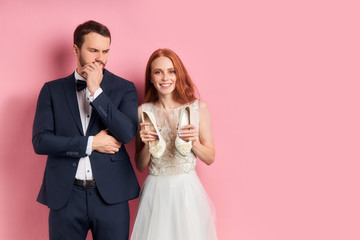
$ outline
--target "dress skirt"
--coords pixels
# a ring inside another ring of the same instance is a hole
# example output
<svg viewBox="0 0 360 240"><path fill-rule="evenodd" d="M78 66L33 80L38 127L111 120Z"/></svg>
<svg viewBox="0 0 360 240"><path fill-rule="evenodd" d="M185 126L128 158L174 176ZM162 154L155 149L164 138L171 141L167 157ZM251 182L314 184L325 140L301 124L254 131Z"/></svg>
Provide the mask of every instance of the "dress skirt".
<svg viewBox="0 0 360 240"><path fill-rule="evenodd" d="M159 175L161 176L149 175L145 180L141 194L137 215L132 233L131 240L216 240L215 215L215 210L209 198L196 173L196 172L187 174L171 175Z"/></svg>

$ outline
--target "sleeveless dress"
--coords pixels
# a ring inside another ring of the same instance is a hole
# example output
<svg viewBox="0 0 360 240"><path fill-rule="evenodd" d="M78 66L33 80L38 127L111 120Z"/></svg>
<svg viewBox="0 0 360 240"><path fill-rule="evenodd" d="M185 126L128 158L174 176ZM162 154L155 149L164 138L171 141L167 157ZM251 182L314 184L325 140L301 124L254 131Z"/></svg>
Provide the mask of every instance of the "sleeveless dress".
<svg viewBox="0 0 360 240"><path fill-rule="evenodd" d="M151 111L154 115L161 135L166 143L166 149L161 158L154 158L152 155L149 164L149 173L143 185L136 219L134 225L131 240L216 240L215 215L215 210L195 171L196 161L196 157L192 151L188 156L184 157L175 149L175 141L177 134L177 125L179 121L179 113L180 107L175 109L161 109L156 107L151 103L146 103L142 105L142 111ZM192 122L199 130L199 114L198 99L194 103L187 105L193 108Z"/></svg>

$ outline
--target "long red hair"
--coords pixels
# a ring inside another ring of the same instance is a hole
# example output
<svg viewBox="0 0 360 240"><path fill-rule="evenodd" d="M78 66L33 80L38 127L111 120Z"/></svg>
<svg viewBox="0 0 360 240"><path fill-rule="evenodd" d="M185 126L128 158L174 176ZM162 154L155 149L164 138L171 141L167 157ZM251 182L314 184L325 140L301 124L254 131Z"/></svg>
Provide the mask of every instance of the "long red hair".
<svg viewBox="0 0 360 240"><path fill-rule="evenodd" d="M174 66L176 77L176 81L175 88L173 94L173 98L177 101L182 104L191 103L196 99L195 94L195 86L190 77L185 67L180 59L175 52L166 48L162 48L164 49L159 49L154 52L150 57L147 64L146 68L145 77L145 95L144 102L153 102L157 101L159 97L156 89L153 85L151 81L151 63L159 57L165 57L169 58L172 62Z"/></svg>

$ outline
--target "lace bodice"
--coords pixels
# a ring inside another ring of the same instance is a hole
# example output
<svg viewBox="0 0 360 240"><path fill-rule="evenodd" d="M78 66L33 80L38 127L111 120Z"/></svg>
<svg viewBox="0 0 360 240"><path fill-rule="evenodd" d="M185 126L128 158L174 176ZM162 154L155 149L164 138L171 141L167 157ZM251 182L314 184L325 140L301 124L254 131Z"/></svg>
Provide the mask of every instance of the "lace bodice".
<svg viewBox="0 0 360 240"><path fill-rule="evenodd" d="M156 158L152 156L149 165L149 175L174 175L178 174L191 173L195 171L196 161L196 155L192 152L186 157L182 156L177 150L175 146L175 141L178 132L177 127L179 120L179 112L181 107L173 109L163 109L155 107L153 103L146 103L142 105L142 110L151 112L154 114L159 131L161 135L166 143L166 149L164 153L160 158ZM195 100L193 103L188 105L192 109L191 114L191 124L195 125L198 130L199 128L199 115L198 100Z"/></svg>

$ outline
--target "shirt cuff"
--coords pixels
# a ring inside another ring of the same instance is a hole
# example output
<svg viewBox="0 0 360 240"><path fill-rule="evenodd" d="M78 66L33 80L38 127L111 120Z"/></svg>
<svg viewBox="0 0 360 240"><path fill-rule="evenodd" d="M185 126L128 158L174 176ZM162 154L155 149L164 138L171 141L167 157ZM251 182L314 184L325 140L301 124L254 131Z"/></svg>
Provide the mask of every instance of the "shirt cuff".
<svg viewBox="0 0 360 240"><path fill-rule="evenodd" d="M86 98L91 102L95 100L103 91L101 87L99 88L95 91L95 92L93 96L92 97L90 92L86 87Z"/></svg>
<svg viewBox="0 0 360 240"><path fill-rule="evenodd" d="M92 151L92 145L94 136L89 136L86 149L86 153L88 156L91 155Z"/></svg>

